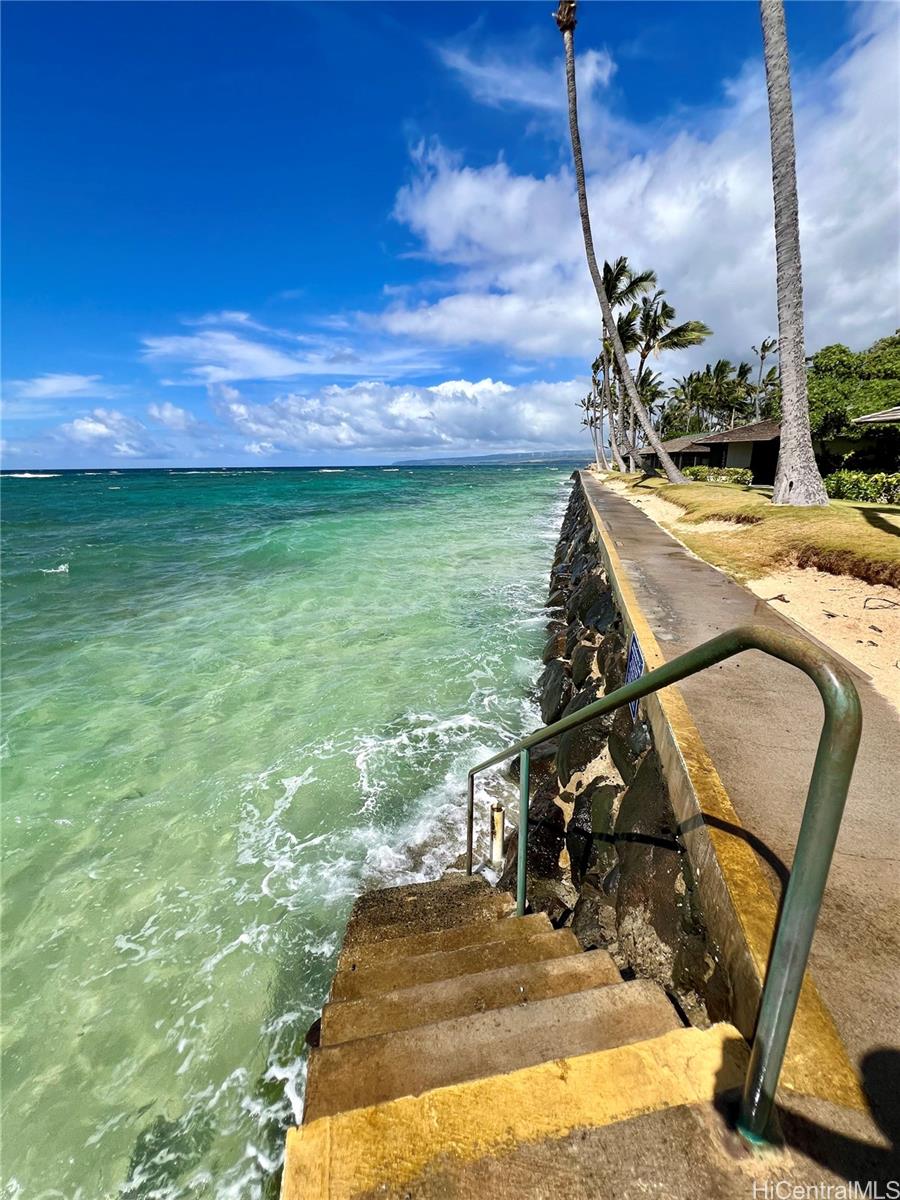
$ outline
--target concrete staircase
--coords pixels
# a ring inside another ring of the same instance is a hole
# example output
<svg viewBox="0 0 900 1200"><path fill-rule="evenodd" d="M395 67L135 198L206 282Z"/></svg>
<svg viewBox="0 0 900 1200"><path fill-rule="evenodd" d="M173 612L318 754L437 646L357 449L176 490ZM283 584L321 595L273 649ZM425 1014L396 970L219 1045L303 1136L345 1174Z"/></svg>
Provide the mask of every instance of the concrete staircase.
<svg viewBox="0 0 900 1200"><path fill-rule="evenodd" d="M560 1152L574 1136L662 1110L709 1104L717 1092L738 1087L746 1062L746 1045L729 1025L703 1031L684 1027L661 987L646 980L623 981L610 956L602 951L582 952L571 930L554 930L544 914L515 918L511 899L477 877L452 874L434 883L388 889L362 896L354 906L329 999L322 1013L319 1044L310 1051L303 1126L288 1133L282 1200L305 1200L372 1195L383 1197L471 1195L477 1173L504 1156L521 1167L513 1192L494 1185L496 1196L543 1196L544 1180L555 1177L559 1187L574 1177L568 1168L560 1175Z"/></svg>

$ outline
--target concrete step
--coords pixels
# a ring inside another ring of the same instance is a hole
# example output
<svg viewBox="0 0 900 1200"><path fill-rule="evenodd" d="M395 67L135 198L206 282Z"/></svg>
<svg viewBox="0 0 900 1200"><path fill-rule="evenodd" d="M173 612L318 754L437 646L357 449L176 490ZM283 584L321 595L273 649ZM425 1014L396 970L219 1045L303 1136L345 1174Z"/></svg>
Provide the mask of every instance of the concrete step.
<svg viewBox="0 0 900 1200"><path fill-rule="evenodd" d="M321 1045L333 1045L355 1039L408 1029L513 1005L521 1005L555 996L621 982L621 977L611 957L605 951L598 950L565 957L503 967L354 1000L326 1004L322 1014Z"/></svg>
<svg viewBox="0 0 900 1200"><path fill-rule="evenodd" d="M365 913L390 907L404 906L410 901L418 902L425 898L438 894L445 894L457 888L467 891L492 891L491 884L481 875L468 875L460 871L449 871L436 880L379 888L361 894L354 903L354 912Z"/></svg>
<svg viewBox="0 0 900 1200"><path fill-rule="evenodd" d="M527 936L531 934L552 931L552 925L547 914L539 913L520 918L516 917L475 923L427 933L361 943L341 950L336 972L354 971L389 958L395 959L460 949L467 946Z"/></svg>
<svg viewBox="0 0 900 1200"><path fill-rule="evenodd" d="M514 900L508 893L494 890L481 876L468 877L460 874L446 876L437 881L374 891L359 897L353 906L344 940L345 947L352 947L365 942L391 939L431 932L486 920L496 920L514 912Z"/></svg>
<svg viewBox="0 0 900 1200"><path fill-rule="evenodd" d="M471 1015L421 1027L313 1049L309 1057L304 1124L323 1117L462 1082L661 1036L680 1027L679 1019L661 987L648 981L636 980Z"/></svg>
<svg viewBox="0 0 900 1200"><path fill-rule="evenodd" d="M706 1030L680 1028L654 1039L541 1064L315 1120L288 1132L281 1200L343 1200L374 1194L389 1200L479 1196L485 1189L478 1180L490 1178L489 1194L499 1200L566 1195L603 1200L658 1191L667 1176L654 1170L660 1155L679 1154L680 1127L653 1128L645 1145L628 1136L627 1123L651 1114L710 1105L714 1098L741 1086L747 1062L747 1047L737 1030L723 1023ZM693 1200L697 1195L746 1196L753 1190L746 1160L725 1158L717 1145L690 1141L700 1183L710 1163L743 1173L726 1187L693 1188L682 1200ZM618 1148L619 1174L607 1189L602 1170L589 1174L579 1168L586 1131L609 1129L611 1148ZM515 1171L507 1188L502 1169L510 1157L543 1144L564 1150L556 1170L544 1169L550 1157L531 1173ZM774 1178L772 1165L761 1159L764 1178Z"/></svg>
<svg viewBox="0 0 900 1200"><path fill-rule="evenodd" d="M465 975L471 975L499 967L571 955L579 952L580 946L571 930L565 929L466 946L456 950L395 959L389 957L382 962L373 962L355 971L345 971L334 977L330 996L331 1001L351 1000Z"/></svg>

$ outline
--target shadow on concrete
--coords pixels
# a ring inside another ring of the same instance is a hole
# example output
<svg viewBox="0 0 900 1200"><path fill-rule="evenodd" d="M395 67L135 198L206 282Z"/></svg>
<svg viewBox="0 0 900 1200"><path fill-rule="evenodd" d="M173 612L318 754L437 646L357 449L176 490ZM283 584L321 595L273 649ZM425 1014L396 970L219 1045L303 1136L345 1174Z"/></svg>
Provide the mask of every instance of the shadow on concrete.
<svg viewBox="0 0 900 1200"><path fill-rule="evenodd" d="M886 1148L853 1136L781 1105L777 1105L777 1122L770 1131L773 1141L799 1153L826 1170L850 1182L857 1182L863 1190L867 1183L882 1185L897 1181L900 1172L900 1051L885 1047L872 1051L865 1056L861 1065L861 1081L871 1119L889 1144ZM723 1092L716 1097L716 1107L732 1129L736 1127L739 1103L739 1096L732 1090ZM880 1189L859 1194L886 1198L900 1193ZM721 1077L726 1087L733 1077L723 1062Z"/></svg>
<svg viewBox="0 0 900 1200"><path fill-rule="evenodd" d="M790 876L790 869L774 850L760 838L742 826L734 824L708 814L699 813L679 825L679 833L683 835L702 825L711 826L745 841L751 848L770 868L779 881L780 891L776 898L780 914L780 909Z"/></svg>

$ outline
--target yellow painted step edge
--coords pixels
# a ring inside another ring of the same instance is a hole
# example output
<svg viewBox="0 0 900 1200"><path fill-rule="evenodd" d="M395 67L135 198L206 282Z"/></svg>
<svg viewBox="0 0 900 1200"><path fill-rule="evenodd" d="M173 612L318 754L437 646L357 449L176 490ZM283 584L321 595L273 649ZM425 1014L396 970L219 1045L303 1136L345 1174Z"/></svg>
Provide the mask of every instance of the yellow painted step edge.
<svg viewBox="0 0 900 1200"><path fill-rule="evenodd" d="M441 1154L468 1163L522 1144L565 1137L575 1129L602 1127L665 1108L707 1102L719 1093L742 1086L748 1055L746 1043L734 1027L723 1023L706 1030L682 1028L658 1038L447 1087L318 1120L288 1132L281 1200L343 1200L383 1185L387 1196L416 1180L432 1159Z"/></svg>

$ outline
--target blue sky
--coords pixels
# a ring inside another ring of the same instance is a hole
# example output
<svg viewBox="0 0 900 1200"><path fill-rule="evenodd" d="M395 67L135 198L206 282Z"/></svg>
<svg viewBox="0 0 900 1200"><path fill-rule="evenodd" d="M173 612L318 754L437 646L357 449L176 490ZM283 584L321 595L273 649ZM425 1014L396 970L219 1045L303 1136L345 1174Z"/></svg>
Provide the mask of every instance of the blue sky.
<svg viewBox="0 0 900 1200"><path fill-rule="evenodd" d="M544 3L13 3L4 4L3 362L5 467L375 462L407 457L578 444L577 402L597 343L598 321L581 248L565 121L560 37ZM577 33L583 128L596 240L603 253L654 268L681 316L703 318L715 331L708 345L657 364L671 377L715 357L750 358L750 345L774 330L774 278L766 112L757 6L752 3L582 3ZM795 88L809 348L837 339L859 347L896 327L896 223L898 8L890 4L810 3L788 5Z"/></svg>

